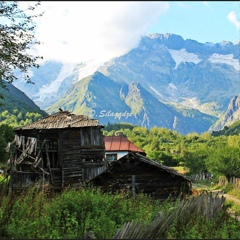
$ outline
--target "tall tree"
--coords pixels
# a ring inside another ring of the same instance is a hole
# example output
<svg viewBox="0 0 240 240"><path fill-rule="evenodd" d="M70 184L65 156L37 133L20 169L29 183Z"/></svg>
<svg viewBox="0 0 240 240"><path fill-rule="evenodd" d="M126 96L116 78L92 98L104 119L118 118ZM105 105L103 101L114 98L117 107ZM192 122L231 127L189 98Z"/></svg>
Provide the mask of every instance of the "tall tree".
<svg viewBox="0 0 240 240"><path fill-rule="evenodd" d="M228 180L229 181L232 177L236 177L239 178L240 176L240 149L235 147L225 146L220 148L212 147L209 155L206 161L206 165L209 170L213 173L216 173L224 175Z"/></svg>
<svg viewBox="0 0 240 240"><path fill-rule="evenodd" d="M32 83L32 82L28 73L29 68L34 67L38 68L37 60L43 57L31 55L28 50L36 44L40 44L35 38L35 32L36 23L34 23L34 18L41 16L43 13L34 14L36 9L40 4L40 2L35 3L23 10L19 6L19 1L0 1L0 88L7 88L7 83L11 83L17 79L16 75L14 71L16 69L23 73L23 77L27 82Z"/></svg>
<svg viewBox="0 0 240 240"><path fill-rule="evenodd" d="M195 174L204 173L208 172L206 165L206 160L208 156L208 152L206 147L202 144L203 145L199 145L198 149L192 150L188 150L184 151L183 156L184 162L185 168L186 166L189 170L190 175L191 174Z"/></svg>

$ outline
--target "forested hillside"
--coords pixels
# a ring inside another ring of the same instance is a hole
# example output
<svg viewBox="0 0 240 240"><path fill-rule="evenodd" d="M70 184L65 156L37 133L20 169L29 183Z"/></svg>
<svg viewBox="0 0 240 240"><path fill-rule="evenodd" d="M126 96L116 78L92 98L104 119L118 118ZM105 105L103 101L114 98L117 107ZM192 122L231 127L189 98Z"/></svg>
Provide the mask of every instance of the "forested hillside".
<svg viewBox="0 0 240 240"><path fill-rule="evenodd" d="M154 127L150 129L127 123L115 124L108 124L103 129L103 133L105 136L118 135L124 135L131 141L144 150L149 158L168 166L175 167L182 167L187 170L189 175L196 174L202 172L210 172L216 175L223 175L228 178L235 177L240 177L240 169L237 167L240 162L240 121L221 131L212 133L206 132L199 134L195 132L185 135L179 133L165 128ZM19 114L16 108L15 114L10 114L7 110L1 113L0 116L1 122L6 124L1 126L2 128L0 142L2 157L1 161L5 162L7 157L3 149L11 139L9 139L9 136L13 136L13 128L10 126L16 126L25 123L30 123L38 119L42 115L34 113L27 113L24 115L20 113ZM17 121L20 120L18 115L25 116L25 120Z"/></svg>
<svg viewBox="0 0 240 240"><path fill-rule="evenodd" d="M206 132L202 134L192 133L185 135L180 134L176 131L172 131L165 128L154 127L150 129L143 127L135 126L127 124L109 124L103 131L104 135L124 135L131 141L144 150L149 158L168 166L181 166L187 169L189 175L196 174L202 172L210 172L216 175L223 175L228 178L235 177L240 177L240 169L237 167L240 162L240 142L239 125L235 124L230 128L239 130L233 130L232 134L221 134L221 136L215 136L209 132Z"/></svg>
<svg viewBox="0 0 240 240"><path fill-rule="evenodd" d="M13 129L18 126L23 126L29 124L38 120L43 117L49 115L45 111L41 110L37 105L22 92L11 84L6 83L7 88L0 88L0 97L1 95L0 104L0 159L0 163L6 164L8 157L6 149L8 142L12 142L14 138L14 134Z"/></svg>
<svg viewBox="0 0 240 240"><path fill-rule="evenodd" d="M7 88L0 88L0 94L2 97L0 103L0 124L6 124L14 127L20 125L24 125L34 122L32 121L36 121L40 118L48 115L45 111L41 110L38 106L21 91L15 87L11 84L6 84Z"/></svg>
<svg viewBox="0 0 240 240"><path fill-rule="evenodd" d="M3 186L0 201L3 215L0 219L0 234L5 237L22 238L48 237L53 238L75 238L86 234L92 231L96 239L110 239L118 233L119 228L123 228L124 223L132 221L141 222L150 227L159 212L163 213L161 224L169 223L160 237L177 239L187 237L196 239L208 236L219 238L236 238L236 229L239 229L239 221L230 217L227 210L230 205L219 204L220 199L224 203L224 198L218 198L214 195L208 195L204 194L187 202L178 201L174 202L168 201L161 203L141 194L132 199L127 191L114 195L102 193L99 189L90 189L86 187L79 190L67 189L61 194L51 195L50 201L48 195L35 188L30 189L23 194L17 195L14 200L10 199L10 195L5 195ZM145 150L149 158L169 166L180 166L186 169L188 175L206 172L214 173L214 178L218 179L223 176L229 179L233 177L240 177L240 171L238 167L240 163L240 135L214 136L208 132L202 134L194 133L183 135L165 128L155 127L151 129L132 125L127 123L121 124L108 124L103 131L103 135L124 135L137 145ZM12 128L6 125L0 125L0 133L4 133L0 140L0 146L3 151L2 139L9 140L12 133ZM206 215L204 210L214 215ZM102 227L99 228L99 221ZM119 209L123 209L120 214ZM224 229L220 226L225 225ZM84 226L92 226L90 228Z"/></svg>
<svg viewBox="0 0 240 240"><path fill-rule="evenodd" d="M205 44L190 39L184 40L181 36L173 34L161 34L157 33L142 37L137 47L123 55L103 63L95 63L94 61L80 62L76 64L60 63L53 61L47 61L38 69L32 70L32 80L37 84L33 85L27 84L20 79L13 84L27 94L34 102L49 114L57 112L59 108L78 114L91 115L95 118L100 119L103 124L127 121L137 125L149 128L156 126L170 129L186 134L193 132L201 133L211 130L213 126L226 111L230 102L239 92L240 87L239 76L239 44L233 44L229 42ZM213 130L222 129L222 123L220 127Z"/></svg>
<svg viewBox="0 0 240 240"><path fill-rule="evenodd" d="M185 2L177 3L179 9L168 3L154 5L147 3L127 6L119 5L83 4L71 5L70 1L64 5L31 1L0 1L0 201L0 239L239 239L240 225L240 122L232 123L240 119L240 83L239 78L240 42L202 43L173 34L157 34L142 35L161 20L161 28L171 29L170 25L164 26L164 15L169 17L175 28L181 30L176 23L181 23L184 30L206 36L211 41L211 35L230 37L230 26L217 22L221 28L216 28L214 19L223 20L236 24L235 6L227 7L225 3L219 7L204 2L204 9L199 5L188 7ZM146 152L147 157L154 161L131 158L132 153L124 157L126 165L120 160L114 177L109 176L109 190L103 176L115 166L104 159L104 144L100 130L104 136L123 135ZM76 119L73 115L64 113L63 118L55 119L49 124L44 117L60 110L86 115L99 121L99 125L82 117ZM14 129L41 120L46 123L33 129ZM198 181L195 175L206 172L210 177ZM230 194L235 195L236 205L228 200ZM167 196L159 199L151 196L156 193ZM182 181L178 176L187 180L187 186L178 184ZM185 177L172 169L183 169ZM219 120L218 128L210 128ZM221 31L215 32L208 28L212 24L213 29ZM189 18L194 29L188 26ZM203 183L208 188L197 187ZM93 184L93 178L101 184ZM206 6L211 10L208 17ZM178 18L177 8L182 15ZM125 180L121 171L128 176ZM164 173L171 174L170 180ZM203 33L202 25L208 31ZM176 199L175 191L180 194ZM73 132L72 126L78 133ZM189 9L189 13L182 10Z"/></svg>
<svg viewBox="0 0 240 240"><path fill-rule="evenodd" d="M227 135L225 136L234 135L239 135L240 133L240 120L234 123L230 126L225 126L224 129L217 131L213 131L212 134L214 136Z"/></svg>

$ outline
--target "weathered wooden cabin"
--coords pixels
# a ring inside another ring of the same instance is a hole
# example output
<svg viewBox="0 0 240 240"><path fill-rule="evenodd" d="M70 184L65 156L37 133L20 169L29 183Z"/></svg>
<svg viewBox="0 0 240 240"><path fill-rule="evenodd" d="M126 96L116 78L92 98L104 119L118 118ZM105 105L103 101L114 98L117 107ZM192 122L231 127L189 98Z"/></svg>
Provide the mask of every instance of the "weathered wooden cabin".
<svg viewBox="0 0 240 240"><path fill-rule="evenodd" d="M154 198L164 200L171 196L171 197L175 198L179 196L184 196L188 195L192 193L192 184L189 179L172 168L161 164L151 160L139 153L132 153L134 152L128 154L116 161L107 169L99 175L88 181L91 185L99 187L105 192L116 192L122 189L127 189L131 191L133 195L140 193L148 194Z"/></svg>
<svg viewBox="0 0 240 240"><path fill-rule="evenodd" d="M103 135L101 130L103 126L99 125L99 121L83 115L76 115L67 111L60 111L56 113L43 118L38 121L28 125L14 129L15 134L15 138L13 142L8 144L10 171L11 180L10 185L10 190L22 189L37 181L41 184L49 183L54 189L59 190L69 186L74 186L80 184L86 180L94 177L106 169L105 154L105 147Z"/></svg>

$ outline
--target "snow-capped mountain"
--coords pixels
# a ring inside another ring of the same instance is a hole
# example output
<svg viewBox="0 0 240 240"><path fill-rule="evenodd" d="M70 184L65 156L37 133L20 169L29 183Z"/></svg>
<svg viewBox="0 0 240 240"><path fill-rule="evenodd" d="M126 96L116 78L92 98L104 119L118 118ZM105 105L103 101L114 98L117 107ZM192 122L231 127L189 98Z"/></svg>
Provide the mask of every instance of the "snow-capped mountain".
<svg viewBox="0 0 240 240"><path fill-rule="evenodd" d="M185 40L180 36L172 34L152 34L142 38L139 46L121 57L112 59L105 63L93 61L73 65L54 62L48 62L39 68L32 71L32 80L35 84L26 84L20 79L13 84L27 94L36 104L49 113L57 111L59 107L78 113L86 114L86 112L93 111L99 115L102 110L116 112L125 110L133 115L132 122L149 127L153 126L166 127L178 130L186 123L186 128L180 131L185 133L189 130L198 132L207 131L227 109L232 98L240 93L240 44L234 44L230 42L214 43L200 43L189 39ZM161 122L153 115L160 109L164 109L170 109L161 113ZM110 116L100 119L104 122L115 121ZM147 103L147 102L151 95L153 105ZM126 90L136 85L135 91ZM192 122L198 118L198 127ZM117 83L118 89L113 83ZM108 98L106 94L113 97ZM183 118L187 116L189 120ZM126 87L121 88L122 84Z"/></svg>
<svg viewBox="0 0 240 240"><path fill-rule="evenodd" d="M93 60L78 64L64 64L60 62L47 62L41 65L40 69L36 69L32 71L32 80L35 84L27 84L19 75L19 80L13 83L16 87L24 91L35 103L43 109L47 108L53 104L63 96L71 85L85 77L92 74L96 71L99 66L103 65L103 62Z"/></svg>

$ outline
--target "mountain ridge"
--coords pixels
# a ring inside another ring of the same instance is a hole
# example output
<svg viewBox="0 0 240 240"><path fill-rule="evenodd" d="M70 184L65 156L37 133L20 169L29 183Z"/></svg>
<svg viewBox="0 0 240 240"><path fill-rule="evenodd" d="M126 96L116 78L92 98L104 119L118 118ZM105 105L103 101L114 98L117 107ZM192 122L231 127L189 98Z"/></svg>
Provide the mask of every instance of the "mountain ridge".
<svg viewBox="0 0 240 240"><path fill-rule="evenodd" d="M2 88L0 89L0 93L3 97L0 102L0 111L2 112L6 110L10 112L10 113L14 113L14 109L16 109L20 112L24 113L31 112L39 113L43 116L47 116L47 113L38 106L23 92L10 83L6 83L6 88Z"/></svg>
<svg viewBox="0 0 240 240"><path fill-rule="evenodd" d="M239 75L240 70L239 63L239 43L235 44L226 41L221 43L200 43L190 39L184 40L181 36L173 34L152 34L143 37L138 46L122 56L110 60L104 63L91 61L84 63L74 64L53 63L49 62L45 64L41 75L41 66L37 75L33 70L33 81L38 83L35 91L27 90L28 86L20 81L15 84L22 90L26 89L30 98L38 105L49 113L57 111L59 107L82 114L90 114L94 112L96 117L100 115L101 111L116 113L125 113L134 114L127 119L139 124L152 126L153 122L158 126L169 127L173 129L177 126L176 130L186 133L186 129L199 132L206 131L226 112L231 99L239 93L240 86ZM154 116L157 107L164 110L165 123ZM150 97L155 104L147 104ZM193 122L194 115L199 126ZM76 98L78 90L81 94ZM184 122L187 126L181 126ZM39 76L43 76L39 81ZM48 72L51 73L48 78Z"/></svg>
<svg viewBox="0 0 240 240"><path fill-rule="evenodd" d="M240 94L239 94L232 98L231 102L230 102L227 110L221 117L210 129L210 130L214 131L218 131L223 129L226 126L230 126L236 122L240 120Z"/></svg>
<svg viewBox="0 0 240 240"><path fill-rule="evenodd" d="M150 128L156 126L162 126L173 130L177 130L182 133L186 134L190 131L206 131L214 121L216 118L201 113L197 110L178 109L170 105L167 105L161 102L153 96L144 88L139 83L133 82L129 84L122 82L117 82L113 81L100 72L95 72L93 75L89 76L74 84L69 90L66 96L47 110L47 112L52 113L57 112L59 107L65 110L80 114L84 113L89 115L94 118L98 118L101 124L105 125L109 123L124 122L130 122L137 125ZM81 98L74 93L81 93ZM102 84L103 79L105 84L103 86ZM196 125L201 125L201 129ZM77 103L78 104L72 104L72 102ZM77 105L81 106L80 109Z"/></svg>

